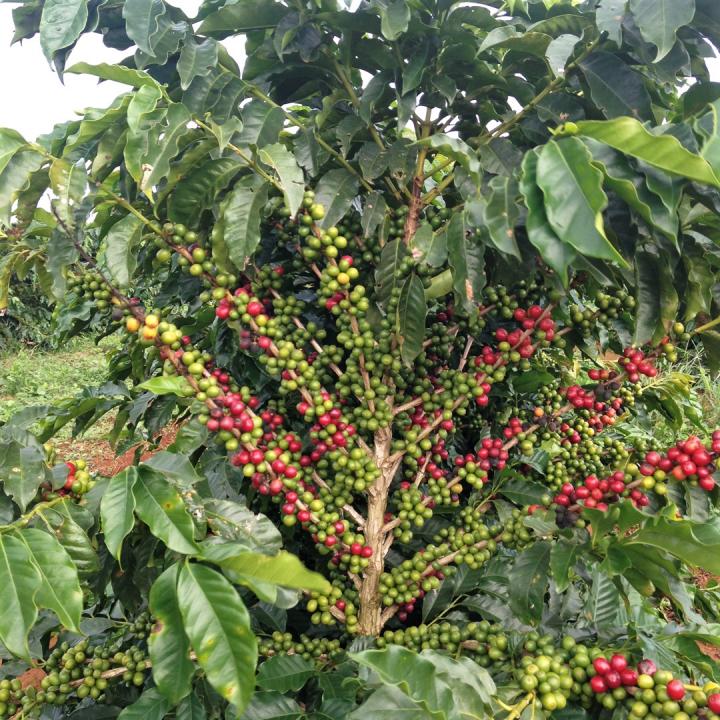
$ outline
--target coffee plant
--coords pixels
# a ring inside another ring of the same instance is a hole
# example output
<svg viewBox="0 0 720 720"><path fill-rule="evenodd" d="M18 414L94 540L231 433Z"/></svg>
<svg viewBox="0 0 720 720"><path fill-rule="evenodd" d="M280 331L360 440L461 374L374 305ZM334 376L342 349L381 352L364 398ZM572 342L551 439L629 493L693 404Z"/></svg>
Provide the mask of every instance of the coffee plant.
<svg viewBox="0 0 720 720"><path fill-rule="evenodd" d="M13 11L17 41L35 37L58 73L84 73L128 86L109 108L88 110L34 142L11 130L0 130L0 300L32 270L53 308L53 335L60 341L80 333L122 336L106 382L59 406L27 407L0 428L0 643L0 718L270 718L459 720L463 718L709 720L720 718L720 601L719 430L708 426L691 378L677 370L688 353L720 368L720 86L710 81L705 61L720 43L720 7L715 0L410 0L369 0L348 7L331 0L205 0L193 19L163 0L24 0ZM61 457L51 442L64 427L77 435L107 416L117 451L152 447L173 425L174 441L109 478L79 458ZM118 65L68 62L83 33L95 33L127 57ZM246 57L240 68L222 41L242 36Z"/></svg>

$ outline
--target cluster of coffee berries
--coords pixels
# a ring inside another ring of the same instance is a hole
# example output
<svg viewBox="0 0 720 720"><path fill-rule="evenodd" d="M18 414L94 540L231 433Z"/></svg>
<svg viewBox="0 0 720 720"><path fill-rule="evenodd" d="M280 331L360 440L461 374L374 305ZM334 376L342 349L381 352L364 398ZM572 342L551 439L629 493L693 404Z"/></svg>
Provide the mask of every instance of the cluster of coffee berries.
<svg viewBox="0 0 720 720"><path fill-rule="evenodd" d="M664 483L669 479L696 484L709 493L716 487L713 475L716 469L715 461L720 451L720 430L715 430L707 447L697 436L692 436L685 440L677 443L664 454L654 451L647 452L639 471L643 477L643 487L654 490L658 495L667 493Z"/></svg>
<svg viewBox="0 0 720 720"><path fill-rule="evenodd" d="M113 297L111 288L101 273L89 270L68 278L67 283L68 290L74 293L82 299L93 301L96 307L100 310L105 310L109 308Z"/></svg>
<svg viewBox="0 0 720 720"><path fill-rule="evenodd" d="M600 479L595 475L590 475L585 478L582 484L575 486L570 483L563 484L558 495L553 499L555 504L566 508L577 505L602 511L606 511L611 503L617 502L621 497L628 495L637 507L644 507L649 504L649 500L645 494L636 487L629 488L626 474L622 471L616 471L606 478Z"/></svg>
<svg viewBox="0 0 720 720"><path fill-rule="evenodd" d="M259 638L258 651L260 656L266 658L283 655L296 655L306 660L317 663L319 667L323 667L330 662L337 662L343 657L345 653L340 640L321 637L311 637L302 633L296 641L291 634L286 632L274 631L270 637Z"/></svg>

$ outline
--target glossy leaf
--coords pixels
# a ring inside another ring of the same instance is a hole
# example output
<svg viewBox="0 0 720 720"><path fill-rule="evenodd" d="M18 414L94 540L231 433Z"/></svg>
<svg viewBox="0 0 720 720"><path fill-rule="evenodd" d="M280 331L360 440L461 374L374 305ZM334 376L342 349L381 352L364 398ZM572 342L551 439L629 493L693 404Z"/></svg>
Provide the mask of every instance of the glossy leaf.
<svg viewBox="0 0 720 720"><path fill-rule="evenodd" d="M151 39L158 31L160 27L159 20L166 12L166 6L162 0L127 0L123 6L123 16L126 22L126 33L132 39L139 49L151 56L154 52Z"/></svg>
<svg viewBox="0 0 720 720"><path fill-rule="evenodd" d="M490 237L497 249L506 254L521 259L520 253L515 235L515 225L519 215L519 209L517 203L517 197L519 193L518 183L514 179L507 177L496 177L491 180L490 185L491 191L484 209L484 217Z"/></svg>
<svg viewBox="0 0 720 720"><path fill-rule="evenodd" d="M240 597L227 579L214 570L198 564L185 564L180 573L178 585L178 597L185 630L197 655L197 662L204 671L210 683L225 700L233 704L240 714L248 703L253 692L255 683L254 676L257 659L257 643L250 626L249 614Z"/></svg>
<svg viewBox="0 0 720 720"><path fill-rule="evenodd" d="M136 467L129 467L111 478L106 488L101 501L100 508L102 527L105 543L108 549L115 558L119 560L123 542L134 526L135 522L134 515L136 504L133 488L138 479L138 472Z"/></svg>
<svg viewBox="0 0 720 720"><path fill-rule="evenodd" d="M348 716L348 720L385 720L389 715L398 720L434 720L439 716L426 710L420 704L415 702L400 689L391 685L384 685L378 689L358 708Z"/></svg>
<svg viewBox="0 0 720 720"><path fill-rule="evenodd" d="M40 40L43 51L48 60L52 60L56 52L74 44L84 29L88 16L88 0L48 0L44 3L40 25Z"/></svg>
<svg viewBox="0 0 720 720"><path fill-rule="evenodd" d="M485 286L484 249L476 235L467 235L463 214L455 214L448 223L447 232L447 243L449 264L453 272L453 286L464 307L471 307L480 300L480 294Z"/></svg>
<svg viewBox="0 0 720 720"><path fill-rule="evenodd" d="M539 155L537 167L537 181L545 198L545 207L549 223L559 238L585 256L609 260L622 265L627 265L605 234L602 212L607 204L607 197L602 188L602 175L591 163L591 156L585 145L576 138L566 138L559 141L550 141L543 148Z"/></svg>
<svg viewBox="0 0 720 720"><path fill-rule="evenodd" d="M148 380L138 385L138 389L149 391L156 395L163 395L172 394L181 397L186 397L190 387L186 379L182 376L160 376Z"/></svg>
<svg viewBox="0 0 720 720"><path fill-rule="evenodd" d="M154 581L149 596L149 608L155 620L155 625L148 639L148 646L152 669L153 679L158 689L171 705L175 706L190 693L195 667L190 658L190 642L185 632L178 597L178 581L181 568L180 564L173 564Z"/></svg>
<svg viewBox="0 0 720 720"><path fill-rule="evenodd" d="M676 33L681 27L689 24L693 19L695 12L695 0L630 0L629 7L644 39L657 47L655 62L662 60L672 49L676 39Z"/></svg>
<svg viewBox="0 0 720 720"><path fill-rule="evenodd" d="M552 544L545 541L537 541L518 556L509 573L510 587L510 607L521 620L534 624L538 623L542 614L544 603L544 597L547 590L549 578L548 572L550 563Z"/></svg>
<svg viewBox="0 0 720 720"><path fill-rule="evenodd" d="M439 133L424 140L420 140L417 144L426 146L432 148L448 158L451 158L468 172L469 176L473 180L479 185L482 180L482 169L476 151L461 139L444 134Z"/></svg>
<svg viewBox="0 0 720 720"><path fill-rule="evenodd" d="M568 542L560 541L552 545L550 560L550 569L557 588L560 592L564 592L569 587L570 581L570 572L578 559L579 549L578 545Z"/></svg>
<svg viewBox="0 0 720 720"><path fill-rule="evenodd" d="M267 690L274 690L283 693L290 691L296 692L300 690L312 676L316 674L315 665L298 655L279 655L264 661L260 667L257 677L258 686Z"/></svg>
<svg viewBox="0 0 720 720"><path fill-rule="evenodd" d="M119 720L163 720L170 707L168 701L159 693L157 688L148 688L142 694L134 703L124 708L118 716Z"/></svg>
<svg viewBox="0 0 720 720"><path fill-rule="evenodd" d="M206 76L218 61L218 52L217 43L214 39L209 38L199 43L190 38L184 42L177 66L182 88L185 91L196 76Z"/></svg>
<svg viewBox="0 0 720 720"><path fill-rule="evenodd" d="M211 34L223 36L234 33L274 27L287 11L286 7L278 3L261 0L249 0L245 2L225 6L208 16L199 27L198 32L205 35Z"/></svg>
<svg viewBox="0 0 720 720"><path fill-rule="evenodd" d="M380 10L381 18L381 29L383 36L389 40L396 40L403 33L407 30L410 19L410 9L407 3L402 0L391 0L387 4L383 3Z"/></svg>
<svg viewBox="0 0 720 720"><path fill-rule="evenodd" d="M122 288L127 287L131 277L135 270L137 261L137 251L136 247L141 237L144 226L140 220L133 215L128 214L112 226L106 237L106 258L109 270L112 276L117 282L118 286Z"/></svg>
<svg viewBox="0 0 720 720"><path fill-rule="evenodd" d="M600 32L608 32L608 39L612 40L619 46L622 42L622 22L624 17L627 4L627 0L601 0L596 10L596 24Z"/></svg>
<svg viewBox="0 0 720 720"><path fill-rule="evenodd" d="M10 534L0 534L0 603L4 609L0 616L0 640L11 653L29 660L28 634L37 617L37 609L34 599L43 581L35 565L31 560L30 553L25 543Z"/></svg>
<svg viewBox="0 0 720 720"><path fill-rule="evenodd" d="M157 81L145 71L139 70L121 65L117 65L105 63L92 64L81 62L73 65L64 71L68 74L78 74L91 75L99 78L102 80L108 80L128 85L137 88L148 86L158 87Z"/></svg>
<svg viewBox="0 0 720 720"><path fill-rule="evenodd" d="M40 583L33 601L38 607L52 610L64 626L78 633L83 609L83 596L76 568L70 556L53 535L35 528L24 528L17 536L25 545L28 552L29 559L37 571L40 579Z"/></svg>
<svg viewBox="0 0 720 720"><path fill-rule="evenodd" d="M335 169L328 172L318 182L315 193L315 202L323 205L325 209L325 216L320 223L321 227L327 228L336 225L349 209L358 190L359 182L356 176L344 169Z"/></svg>
<svg viewBox="0 0 720 720"><path fill-rule="evenodd" d="M181 496L173 486L159 474L148 468L142 468L132 489L135 500L135 510L137 515L150 529L153 534L160 539L170 548L180 553L194 554L198 551L194 541L194 525Z"/></svg>
<svg viewBox="0 0 720 720"><path fill-rule="evenodd" d="M226 539L244 544L248 548L268 554L276 554L282 546L282 539L279 531L271 521L264 515L254 513L242 504L228 500L209 499L205 501L205 506L208 523L215 533Z"/></svg>
<svg viewBox="0 0 720 720"><path fill-rule="evenodd" d="M639 121L632 118L624 117L606 121L580 121L574 125L579 133L603 142L619 151L643 161L660 170L705 184L720 187L720 181L707 161L684 148L676 138L670 135L651 135Z"/></svg>
<svg viewBox="0 0 720 720"><path fill-rule="evenodd" d="M283 144L268 145L259 150L260 160L274 169L282 187L285 204L291 215L295 215L302 202L304 194L304 176L293 155Z"/></svg>
<svg viewBox="0 0 720 720"><path fill-rule="evenodd" d="M401 356L406 365L411 365L422 350L422 345L425 335L425 321L427 313L427 306L423 284L418 275L412 274L402 286L397 308L397 329L401 350Z"/></svg>

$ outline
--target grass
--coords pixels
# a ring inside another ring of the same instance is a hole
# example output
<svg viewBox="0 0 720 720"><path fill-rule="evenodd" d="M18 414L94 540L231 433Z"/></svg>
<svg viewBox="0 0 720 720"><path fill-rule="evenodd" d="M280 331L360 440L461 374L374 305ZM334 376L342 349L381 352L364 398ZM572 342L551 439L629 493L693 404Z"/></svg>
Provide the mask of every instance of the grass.
<svg viewBox="0 0 720 720"><path fill-rule="evenodd" d="M73 397L86 386L100 384L105 380L107 372L107 351L119 342L112 338L105 338L97 346L91 338L83 337L74 339L58 351L21 348L0 355L0 422L7 420L14 412L31 405L54 404Z"/></svg>

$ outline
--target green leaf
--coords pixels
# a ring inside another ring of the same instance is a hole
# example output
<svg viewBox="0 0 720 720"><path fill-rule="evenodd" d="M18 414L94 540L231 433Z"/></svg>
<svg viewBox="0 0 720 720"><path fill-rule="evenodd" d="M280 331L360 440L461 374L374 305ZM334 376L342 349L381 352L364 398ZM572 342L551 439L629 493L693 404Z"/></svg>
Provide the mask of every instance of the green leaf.
<svg viewBox="0 0 720 720"><path fill-rule="evenodd" d="M420 654L400 646L391 645L381 650L370 650L351 654L352 659L376 672L384 683L395 686L431 716L451 720L459 720L463 718L484 718L488 716L490 693L494 693L495 688L488 675L467 658L452 660L432 651L425 651Z"/></svg>
<svg viewBox="0 0 720 720"><path fill-rule="evenodd" d="M573 125L579 134L601 141L627 155L635 157L658 169L705 184L720 187L720 181L706 160L684 148L678 140L671 135L653 135L638 121L633 118L625 117L606 121L579 121Z"/></svg>
<svg viewBox="0 0 720 720"><path fill-rule="evenodd" d="M257 643L251 628L249 614L240 597L228 580L215 571L202 565L186 563L181 570L178 585L178 598L186 632L197 655L197 662L205 672L209 682L226 701L234 704L239 715L249 701L255 686L254 676L257 659Z"/></svg>
<svg viewBox="0 0 720 720"><path fill-rule="evenodd" d="M410 7L405 0L392 0L386 5L381 6L380 14L381 16L381 32L385 38L392 41L397 39L400 35L407 31L411 15Z"/></svg>
<svg viewBox="0 0 720 720"><path fill-rule="evenodd" d="M259 158L265 164L273 168L277 174L281 185L286 206L292 217L296 214L302 202L305 189L303 172L297 163L294 156L284 145L278 143L265 146L259 150Z"/></svg>
<svg viewBox="0 0 720 720"><path fill-rule="evenodd" d="M423 284L419 277L413 273L403 284L397 308L397 321L396 325L398 334L402 359L406 365L411 366L413 362L422 351L423 341L425 337L425 323L427 312L427 306Z"/></svg>
<svg viewBox="0 0 720 720"><path fill-rule="evenodd" d="M167 451L160 451L155 453L149 458L143 461L142 465L150 467L166 477L181 489L186 490L192 488L192 486L202 481L203 478L199 475L189 458L185 455L175 453Z"/></svg>
<svg viewBox="0 0 720 720"><path fill-rule="evenodd" d="M137 516L148 526L153 534L160 539L171 549L177 552L192 555L197 553L198 549L194 541L194 527L193 522L178 491L160 475L149 468L145 467L140 469L137 479L133 486L133 494L135 498Z"/></svg>
<svg viewBox="0 0 720 720"><path fill-rule="evenodd" d="M411 239L411 252L414 258L422 257L422 261L434 268L442 267L446 263L448 255L447 244L447 237L445 232L441 230L434 232L430 224L424 221L418 228Z"/></svg>
<svg viewBox="0 0 720 720"><path fill-rule="evenodd" d="M242 109L242 122L243 126L238 138L238 144L262 147L277 142L279 134L283 127L285 118L282 109L267 104L259 100L253 100Z"/></svg>
<svg viewBox="0 0 720 720"><path fill-rule="evenodd" d="M596 10L596 24L599 31L608 33L608 39L614 41L619 47L622 43L622 22L624 18L627 2L627 0L602 0Z"/></svg>
<svg viewBox="0 0 720 720"><path fill-rule="evenodd" d="M544 541L537 541L518 556L509 573L510 601L510 607L522 621L537 625L542 615L544 604L544 597L548 587L550 558L552 543Z"/></svg>
<svg viewBox="0 0 720 720"><path fill-rule="evenodd" d="M675 318L679 302L678 296L673 284L673 279L666 260L648 252L639 252L635 259L637 299L635 342L641 344L664 334L670 327Z"/></svg>
<svg viewBox="0 0 720 720"><path fill-rule="evenodd" d="M270 519L261 514L256 514L243 505L229 500L208 499L204 502L208 523L214 533L226 539L242 543L249 548L269 554L276 554L282 546L282 539L279 531Z"/></svg>
<svg viewBox="0 0 720 720"><path fill-rule="evenodd" d="M551 70L556 77L564 75L566 65L568 61L573 54L575 47L581 38L573 34L561 34L550 42L546 51L546 57Z"/></svg>
<svg viewBox="0 0 720 720"><path fill-rule="evenodd" d="M166 12L166 6L162 0L126 0L122 7L122 13L126 25L125 30L129 38L137 45L139 49L152 56L154 51L151 39L158 31L160 19Z"/></svg>
<svg viewBox="0 0 720 720"><path fill-rule="evenodd" d="M330 584L323 576L307 569L302 563L298 557L285 551L281 551L275 555L269 555L252 552L242 552L217 560L210 555L209 560L217 562L224 571L230 571L232 580L237 583L242 584L245 580L267 582L286 587L326 593L330 591Z"/></svg>
<svg viewBox="0 0 720 720"><path fill-rule="evenodd" d="M18 196L29 184L33 174L39 170L45 163L45 156L32 149L20 149L13 154L0 176L0 224L9 225L12 206Z"/></svg>
<svg viewBox="0 0 720 720"><path fill-rule="evenodd" d="M401 239L396 238L385 244L382 249L379 263L375 272L375 277L378 299L381 305L385 305L389 300L393 290L399 286L400 281L399 272L399 268L404 258L408 257L408 250Z"/></svg>
<svg viewBox="0 0 720 720"><path fill-rule="evenodd" d="M152 663L153 679L158 689L171 705L175 706L190 693L195 667L190 658L190 643L183 627L183 618L179 607L178 590L178 581L181 566L176 563L163 572L154 582L149 592L149 608L155 619L155 625L148 639L149 656Z"/></svg>
<svg viewBox="0 0 720 720"><path fill-rule="evenodd" d="M14 442L4 446L0 444L0 478L4 491L11 496L20 509L24 512L28 504L34 499L41 484L48 479L47 467L45 463L45 457L41 448L35 445L23 446Z"/></svg>
<svg viewBox="0 0 720 720"><path fill-rule="evenodd" d="M175 711L177 720L206 720L207 715L205 710L205 706L198 696L196 692L193 692L180 702Z"/></svg>
<svg viewBox="0 0 720 720"><path fill-rule="evenodd" d="M592 165L590 152L578 138L566 138L559 141L551 140L541 149L537 166L537 182L543 192L548 220L558 237L584 255L616 262L627 267L626 262L614 247L605 234L602 213L607 204L607 197L602 188L602 173Z"/></svg>
<svg viewBox="0 0 720 720"><path fill-rule="evenodd" d="M645 86L643 76L633 70L616 55L608 52L597 51L578 63L589 85L592 99L608 119L623 116L628 116L645 120L652 118L651 98Z"/></svg>
<svg viewBox="0 0 720 720"><path fill-rule="evenodd" d="M26 141L19 133L14 130L5 128L0 128L0 174L1 174L16 152L27 145Z"/></svg>
<svg viewBox="0 0 720 720"><path fill-rule="evenodd" d="M166 699L159 693L157 688L148 688L142 694L134 703L124 708L118 716L118 720L163 720L171 706Z"/></svg>
<svg viewBox="0 0 720 720"><path fill-rule="evenodd" d="M106 262L111 275L121 288L127 287L137 264L137 246L142 235L143 227L142 221L132 214L128 214L111 227L106 237Z"/></svg>
<svg viewBox="0 0 720 720"><path fill-rule="evenodd" d="M257 691L253 696L240 720L298 720L307 717L296 701L275 691Z"/></svg>
<svg viewBox="0 0 720 720"><path fill-rule="evenodd" d="M41 530L32 528L24 528L17 536L25 544L29 557L40 577L40 583L34 601L37 607L53 610L64 627L78 633L83 609L83 596L76 568L67 552L54 536Z"/></svg>
<svg viewBox="0 0 720 720"><path fill-rule="evenodd" d="M28 548L21 540L8 534L0 534L0 604L3 610L0 614L0 640L11 653L29 660L28 634L37 619L37 609L34 599L43 582L36 566L32 561Z"/></svg>
<svg viewBox="0 0 720 720"><path fill-rule="evenodd" d="M220 245L224 246L230 259L237 268L244 269L250 256L252 255L260 241L260 232L261 214L267 201L268 189L267 182L259 186L250 186L241 181L235 185L226 198L221 207L218 225L220 229L213 233L212 241L214 254Z"/></svg>
<svg viewBox="0 0 720 720"><path fill-rule="evenodd" d="M671 51L675 43L677 30L691 23L695 14L695 0L630 0L630 9L644 40L655 45L658 50L654 61L659 62Z"/></svg>
<svg viewBox="0 0 720 720"><path fill-rule="evenodd" d="M675 242L677 241L678 219L677 214L669 210L660 197L649 189L646 177L632 168L625 157L608 146L589 137L585 141L593 156L593 161L605 175L605 184L629 205L649 225L657 229Z"/></svg>
<svg viewBox="0 0 720 720"><path fill-rule="evenodd" d="M716 518L706 523L696 523L689 521L671 521L665 518L659 517L653 519L622 543L630 545L638 544L656 547L667 552L690 566L701 568L715 575L720 574L720 521Z"/></svg>
<svg viewBox="0 0 720 720"><path fill-rule="evenodd" d="M551 573L559 592L564 592L570 586L570 571L576 563L579 551L579 546L566 541L561 540L553 544L551 551L550 564Z"/></svg>
<svg viewBox="0 0 720 720"><path fill-rule="evenodd" d="M315 192L315 202L323 205L325 209L325 216L320 223L321 227L326 228L336 225L347 213L357 193L359 184L357 177L344 169L334 169L325 174L318 182Z"/></svg>
<svg viewBox="0 0 720 720"><path fill-rule="evenodd" d="M257 683L259 687L268 690L274 690L283 693L290 691L298 692L316 672L314 664L298 655L279 655L270 658L261 664L257 677Z"/></svg>
<svg viewBox="0 0 720 720"><path fill-rule="evenodd" d="M95 76L103 80L108 80L138 88L145 86L151 86L159 89L159 84L154 78L144 71L120 65L104 63L94 64L82 62L73 65L65 70L65 73L74 74L83 74Z"/></svg>
<svg viewBox="0 0 720 720"><path fill-rule="evenodd" d="M361 219L361 223L363 231L363 237L367 238L373 235L378 226L383 223L387 209L387 204L382 194L376 190L366 195L363 213Z"/></svg>
<svg viewBox="0 0 720 720"><path fill-rule="evenodd" d="M509 177L495 177L489 182L490 194L484 209L484 219L491 239L497 249L520 260L521 256L515 236L515 225L519 215L519 210L516 202L519 190L517 181Z"/></svg>
<svg viewBox="0 0 720 720"><path fill-rule="evenodd" d="M48 60L52 61L54 56L57 51L73 45L83 31L88 18L88 5L87 0L48 0L44 2L40 25L40 41L43 52Z"/></svg>
<svg viewBox="0 0 720 720"><path fill-rule="evenodd" d="M274 27L287 13L287 8L283 5L265 0L244 0L244 2L225 6L207 17L200 26L197 32L203 35L213 34L223 36L249 32L255 30Z"/></svg>
<svg viewBox="0 0 720 720"><path fill-rule="evenodd" d="M522 174L519 187L528 209L526 221L526 228L530 243L535 246L544 262L558 274L566 287L568 282L568 268L575 258L576 253L572 246L563 242L556 234L549 222L545 210L545 204L543 194L537 184L537 168L540 149L535 149L526 153L522 163Z"/></svg>
<svg viewBox="0 0 720 720"><path fill-rule="evenodd" d="M138 478L138 469L132 465L111 478L103 495L100 506L100 512L105 544L112 555L119 561L123 542L134 526L135 522L134 512L136 505L133 488Z"/></svg>
<svg viewBox="0 0 720 720"><path fill-rule="evenodd" d="M396 686L382 686L378 689L358 708L348 716L348 720L386 720L389 716L396 720L437 720L438 715L428 712L419 704L415 702Z"/></svg>
<svg viewBox="0 0 720 720"><path fill-rule="evenodd" d="M76 520L66 505L59 505L44 511L43 515L53 528L55 536L71 558L81 579L87 579L99 571L99 560L86 531Z"/></svg>
<svg viewBox="0 0 720 720"><path fill-rule="evenodd" d="M468 237L465 224L465 218L463 213L455 213L449 221L446 233L449 265L453 272L453 287L464 306L470 308L480 302L482 291L485 285L485 271L484 248L479 239L474 233Z"/></svg>
<svg viewBox="0 0 720 720"><path fill-rule="evenodd" d="M217 43L213 38L208 38L198 44L190 36L184 43L177 65L177 70L180 77L182 90L186 90L194 78L198 76L203 77L207 75L213 67L217 66L218 58L218 48Z"/></svg>
<svg viewBox="0 0 720 720"><path fill-rule="evenodd" d="M156 395L162 395L173 394L180 397L187 397L190 386L184 376L159 376L148 380L137 386L138 389L148 391Z"/></svg>
<svg viewBox="0 0 720 720"><path fill-rule="evenodd" d="M716 281L715 276L701 251L685 247L682 258L687 274L687 292L685 296L685 320L694 319L698 313L707 313L711 312L712 296L712 290Z"/></svg>
<svg viewBox="0 0 720 720"><path fill-rule="evenodd" d="M611 578L597 566L592 571L592 583L586 601L583 613L588 622L598 629L613 627L618 615L618 610L621 606L620 594Z"/></svg>
<svg viewBox="0 0 720 720"><path fill-rule="evenodd" d="M452 159L461 166L478 186L482 183L483 175L482 168L476 151L461 139L441 133L439 133L419 141L415 144L432 148L446 157Z"/></svg>

